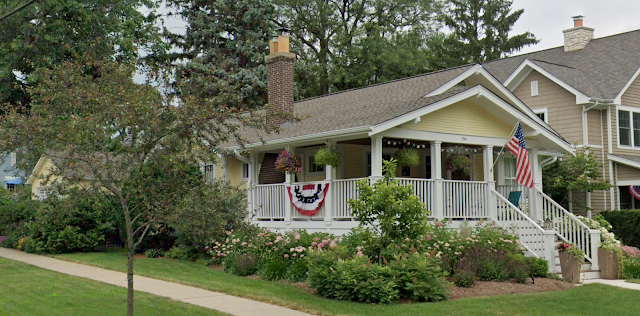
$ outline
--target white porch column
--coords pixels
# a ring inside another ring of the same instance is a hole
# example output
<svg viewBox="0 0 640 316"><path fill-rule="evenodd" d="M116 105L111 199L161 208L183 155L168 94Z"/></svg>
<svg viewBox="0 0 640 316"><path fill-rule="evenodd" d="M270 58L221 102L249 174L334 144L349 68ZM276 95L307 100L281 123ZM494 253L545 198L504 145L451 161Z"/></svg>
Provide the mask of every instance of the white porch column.
<svg viewBox="0 0 640 316"><path fill-rule="evenodd" d="M249 175L247 183L249 207L250 216L255 216L258 206L256 203L255 193L254 186L258 185L258 177L260 168L259 163L259 155L256 151L251 151L249 159Z"/></svg>
<svg viewBox="0 0 640 316"><path fill-rule="evenodd" d="M533 189L529 189L529 216L535 221L539 223L544 222L543 215L543 211L542 209L543 205L542 201L542 197L537 194L537 191L542 191L542 171L540 157L537 149L529 149L529 157L533 179L534 185Z"/></svg>
<svg viewBox="0 0 640 316"><path fill-rule="evenodd" d="M434 218L441 221L444 217L444 197L443 184L442 173L441 150L441 141L430 141L431 149L430 147L431 159L431 169L432 178L434 181L433 191L431 195L432 200L433 210L430 210Z"/></svg>
<svg viewBox="0 0 640 316"><path fill-rule="evenodd" d="M484 181L487 183L486 200L487 213L491 219L497 221L497 206L496 201L493 197L492 192L496 187L494 176L493 167L494 160L493 151L493 146L488 145L483 147L483 161Z"/></svg>
<svg viewBox="0 0 640 316"><path fill-rule="evenodd" d="M382 136L372 136L371 139L371 174L370 178L376 181L383 177L382 171L383 151Z"/></svg>
<svg viewBox="0 0 640 316"><path fill-rule="evenodd" d="M587 213L586 211L587 218L592 219L592 215L591 206L592 205L591 200L591 193L592 192L589 191L585 192L586 197L586 201Z"/></svg>
<svg viewBox="0 0 640 316"><path fill-rule="evenodd" d="M335 207L335 194L337 193L333 185L333 182L336 178L336 168L329 165L325 165L325 180L329 185L327 194L325 198L324 209L325 207L325 212L324 221L329 226L332 220ZM335 141L327 140L326 142L326 146L335 148Z"/></svg>
<svg viewBox="0 0 640 316"><path fill-rule="evenodd" d="M221 163L223 168L222 173L222 178L223 182L227 182L228 180L228 166L227 155L223 153L223 154L220 155L221 159Z"/></svg>

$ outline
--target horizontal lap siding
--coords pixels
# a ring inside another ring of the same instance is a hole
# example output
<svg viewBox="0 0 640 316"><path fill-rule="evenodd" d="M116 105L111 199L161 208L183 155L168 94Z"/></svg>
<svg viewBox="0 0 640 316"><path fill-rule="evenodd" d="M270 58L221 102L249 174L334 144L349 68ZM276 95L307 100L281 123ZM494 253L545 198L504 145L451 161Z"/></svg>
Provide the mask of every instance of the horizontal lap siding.
<svg viewBox="0 0 640 316"><path fill-rule="evenodd" d="M619 181L623 181L636 180L640 181L640 170L635 168L629 167L621 164L617 164L617 169L618 173L617 180Z"/></svg>
<svg viewBox="0 0 640 316"><path fill-rule="evenodd" d="M601 128L601 110L591 110L587 112L587 120L588 142L589 145L598 145L598 146L602 145L602 132L605 132Z"/></svg>
<svg viewBox="0 0 640 316"><path fill-rule="evenodd" d="M537 109L548 108L548 124L562 135L569 143L583 144L582 123L582 106L576 105L575 97L576 96L536 71L532 71L518 87L513 91L516 96L532 109ZM538 96L531 96L531 81L538 80Z"/></svg>
<svg viewBox="0 0 640 316"><path fill-rule="evenodd" d="M364 168L363 164L365 163L364 158L364 153L363 146L357 145L344 144L343 147L343 174L345 179L352 178L357 178L364 177Z"/></svg>
<svg viewBox="0 0 640 316"><path fill-rule="evenodd" d="M507 138L513 127L503 121L472 101L465 100L451 105L421 117L421 121L416 124L405 124L400 127L407 129L434 132L464 135Z"/></svg>

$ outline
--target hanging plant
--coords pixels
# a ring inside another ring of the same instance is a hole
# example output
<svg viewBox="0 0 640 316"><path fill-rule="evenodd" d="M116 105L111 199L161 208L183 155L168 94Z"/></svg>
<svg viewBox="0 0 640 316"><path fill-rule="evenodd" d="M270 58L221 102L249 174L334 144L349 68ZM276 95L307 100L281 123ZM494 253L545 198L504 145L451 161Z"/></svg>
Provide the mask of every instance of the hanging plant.
<svg viewBox="0 0 640 316"><path fill-rule="evenodd" d="M327 146L329 147L322 148L317 151L314 157L315 165L327 165L331 166L335 168L339 166L342 161L342 157L340 152L336 148L332 146Z"/></svg>
<svg viewBox="0 0 640 316"><path fill-rule="evenodd" d="M394 158L396 159L399 166L414 166L420 164L420 158L419 153L416 149L412 148L404 148L399 150L395 153Z"/></svg>
<svg viewBox="0 0 640 316"><path fill-rule="evenodd" d="M451 155L446 159L445 164L445 169L454 172L458 172L465 176L470 176L473 166L473 161L468 157L464 155Z"/></svg>
<svg viewBox="0 0 640 316"><path fill-rule="evenodd" d="M276 160L275 165L275 169L281 172L290 173L300 173L302 168L301 159L296 155L285 150L281 151Z"/></svg>

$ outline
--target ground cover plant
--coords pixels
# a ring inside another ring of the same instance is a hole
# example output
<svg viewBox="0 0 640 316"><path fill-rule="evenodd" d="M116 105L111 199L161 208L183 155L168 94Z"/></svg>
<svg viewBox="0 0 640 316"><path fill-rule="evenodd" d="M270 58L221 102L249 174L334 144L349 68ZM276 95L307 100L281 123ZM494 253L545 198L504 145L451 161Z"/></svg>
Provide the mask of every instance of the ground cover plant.
<svg viewBox="0 0 640 316"><path fill-rule="evenodd" d="M0 258L0 292L2 296L0 303L0 315L24 315L77 316L92 315L100 316L115 315L122 315L126 313L126 301L125 297L126 289L81 278L58 273L10 260ZM219 312L144 293L137 293L136 306L138 315L225 315Z"/></svg>
<svg viewBox="0 0 640 316"><path fill-rule="evenodd" d="M189 285L229 294L323 315L360 315L364 316L379 315L383 316L414 315L469 315L478 316L502 314L507 315L635 315L637 302L640 298L640 291L627 290L603 285L591 284L578 287L566 291L476 298L444 301L435 303L389 304L367 304L323 298L311 293L306 289L290 284L260 280L238 276L208 267L203 264L182 260L137 258L136 263L137 274ZM62 254L53 255L57 258L88 264L118 271L126 271L126 254L120 250L111 252Z"/></svg>

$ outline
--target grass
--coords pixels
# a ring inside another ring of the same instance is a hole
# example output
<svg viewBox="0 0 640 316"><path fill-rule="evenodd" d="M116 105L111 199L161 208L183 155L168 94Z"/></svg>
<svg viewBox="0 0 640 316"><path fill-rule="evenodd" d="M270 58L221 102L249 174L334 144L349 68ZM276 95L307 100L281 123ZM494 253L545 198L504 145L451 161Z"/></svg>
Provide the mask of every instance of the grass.
<svg viewBox="0 0 640 316"><path fill-rule="evenodd" d="M633 283L635 283L640 284L640 279L629 279L627 280L626 281L626 282Z"/></svg>
<svg viewBox="0 0 640 316"><path fill-rule="evenodd" d="M599 284L584 285L568 291L512 295L466 299L436 303L423 303L380 305L367 304L330 300L309 293L297 287L287 284L251 279L232 275L197 264L185 261L165 259L135 259L135 270L137 274L190 285L243 297L267 302L321 315L387 315L391 316L410 315L453 315L457 316L472 315L476 316L493 315L637 315L637 303L640 299L640 291L627 290ZM82 253L59 255L55 257L71 261L83 263L119 271L125 271L126 259L124 252L110 252L106 253Z"/></svg>
<svg viewBox="0 0 640 316"><path fill-rule="evenodd" d="M92 315L98 316L107 315L126 315L126 289L98 282L54 272L11 260L0 258L0 315L38 315L57 316ZM219 312L144 293L136 292L134 302L135 315L226 315Z"/></svg>

